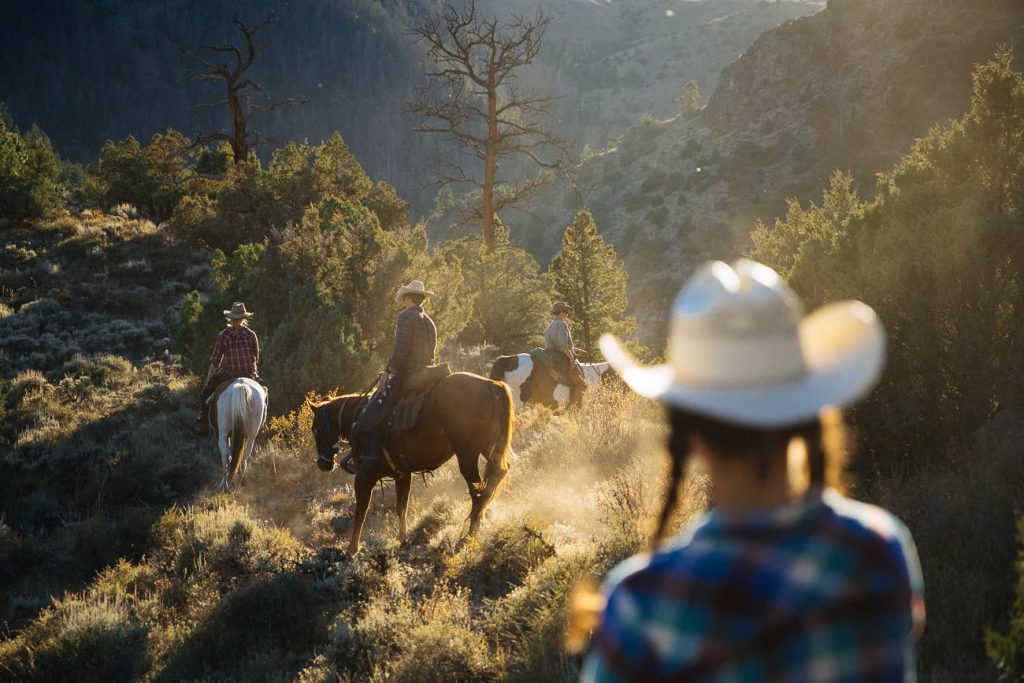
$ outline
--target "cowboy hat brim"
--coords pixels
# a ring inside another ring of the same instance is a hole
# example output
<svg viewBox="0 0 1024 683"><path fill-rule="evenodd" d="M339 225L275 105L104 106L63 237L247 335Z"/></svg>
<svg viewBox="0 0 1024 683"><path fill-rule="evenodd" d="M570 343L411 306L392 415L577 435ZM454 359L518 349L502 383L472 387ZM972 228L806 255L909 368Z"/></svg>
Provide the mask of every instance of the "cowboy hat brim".
<svg viewBox="0 0 1024 683"><path fill-rule="evenodd" d="M236 313L226 309L223 313L224 317L231 319L246 319L250 318L255 314L252 312L240 313Z"/></svg>
<svg viewBox="0 0 1024 683"><path fill-rule="evenodd" d="M406 286L402 286L398 291L395 297L395 301L397 304L401 304L402 297L408 294L418 294L427 297L432 296L434 293L428 290L422 290L410 288Z"/></svg>
<svg viewBox="0 0 1024 683"><path fill-rule="evenodd" d="M825 306L802 319L799 332L807 373L788 382L766 386L716 388L711 386L692 386L676 380L674 369L668 363L644 368L614 336L606 334L600 338L600 348L605 358L631 388L642 396L658 399L670 405L728 422L760 428L782 427L812 420L826 407L844 407L864 396L877 382L884 364L885 336L881 323L872 309L859 301L844 301Z"/></svg>

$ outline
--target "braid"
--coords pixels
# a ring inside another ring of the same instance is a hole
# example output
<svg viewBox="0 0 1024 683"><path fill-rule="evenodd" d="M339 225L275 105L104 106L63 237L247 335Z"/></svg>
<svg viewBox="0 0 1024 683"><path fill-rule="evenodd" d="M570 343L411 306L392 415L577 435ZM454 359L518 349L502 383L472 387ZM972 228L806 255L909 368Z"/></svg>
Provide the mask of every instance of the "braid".
<svg viewBox="0 0 1024 683"><path fill-rule="evenodd" d="M690 429L686 416L679 411L670 410L671 433L668 442L668 447L671 463L669 482L665 492L664 502L652 540L651 546L655 549L664 537L668 521L675 510L678 500L678 493L684 478L685 468L689 453L689 437Z"/></svg>
<svg viewBox="0 0 1024 683"><path fill-rule="evenodd" d="M685 456L679 457L673 454L671 461L670 480L666 491L663 505L652 541L652 546L656 546L663 540L668 521L675 510L678 498L678 492L683 476Z"/></svg>

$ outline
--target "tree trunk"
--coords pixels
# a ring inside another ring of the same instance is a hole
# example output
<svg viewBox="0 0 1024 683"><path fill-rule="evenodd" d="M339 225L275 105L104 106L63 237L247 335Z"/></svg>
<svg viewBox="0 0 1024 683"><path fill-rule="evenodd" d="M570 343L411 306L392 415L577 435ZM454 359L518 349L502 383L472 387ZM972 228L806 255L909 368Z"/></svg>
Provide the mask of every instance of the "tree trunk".
<svg viewBox="0 0 1024 683"><path fill-rule="evenodd" d="M493 252L496 246L496 234L494 222L495 215L494 206L494 191L497 160L497 151L496 146L498 137L497 108L497 89L492 68L488 74L487 98L488 102L488 134L485 148L484 171L484 178L482 192L482 218L484 242L488 253Z"/></svg>
<svg viewBox="0 0 1024 683"><path fill-rule="evenodd" d="M233 138L231 144L234 158L234 162L237 166L245 161L248 153L246 141L246 122L237 91L232 91L229 84L229 103L231 111L233 127Z"/></svg>

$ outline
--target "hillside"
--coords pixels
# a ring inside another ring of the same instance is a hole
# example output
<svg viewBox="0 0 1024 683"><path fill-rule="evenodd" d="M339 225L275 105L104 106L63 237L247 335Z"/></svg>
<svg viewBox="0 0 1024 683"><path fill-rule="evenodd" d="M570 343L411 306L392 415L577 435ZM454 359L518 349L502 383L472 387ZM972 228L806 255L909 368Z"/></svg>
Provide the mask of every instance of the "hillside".
<svg viewBox="0 0 1024 683"><path fill-rule="evenodd" d="M381 678L404 680L568 680L578 677L579 656L565 656L559 644L570 592L579 579L594 582L641 543L656 504L655 485L642 470L656 467L657 449L633 450L661 433L655 406L618 392L593 396L585 412L558 417L542 409L518 420L508 484L476 540L463 539L469 500L454 460L413 486L409 544L396 541L392 489L380 489L364 531L364 551L352 559L344 553L354 495L350 476L316 470L308 407L273 422L238 493L218 495L219 459L214 441L194 439L189 430L195 411L196 380L164 349L182 287L209 287L208 253L192 251L125 209L112 215L89 211L20 231L6 230L0 273L6 303L0 309L0 415L4 453L0 475L0 672L14 680L323 680ZM679 522L704 505L700 479Z"/></svg>
<svg viewBox="0 0 1024 683"><path fill-rule="evenodd" d="M972 65L990 58L999 43L1024 45L1024 5L1003 0L987 0L969 3L880 0L833 1L823 12L789 22L762 35L724 74L705 108L697 115L660 120L651 117L629 130L613 148L599 153L579 167L580 194L553 186L522 215L511 215L506 222L542 263L556 250L560 236L581 201L591 209L600 228L625 257L632 279L631 299L648 343L659 346L666 300L694 265L708 258L733 258L748 248L748 236L758 218L769 220L785 211L785 199L811 200L835 168L851 171L858 185L871 189L874 173L890 165L932 126L964 112L970 103Z"/></svg>
<svg viewBox="0 0 1024 683"><path fill-rule="evenodd" d="M274 99L305 95L311 101L302 107L275 112L259 126L271 139L319 142L340 130L372 177L387 180L422 213L433 204L433 189L427 186L427 168L442 141L415 134L403 111L424 71L421 50L404 31L440 5L434 0L381 3L363 0L316 3L309 0L208 3L195 0L78 3L65 0L20 0L0 4L0 95L22 129L36 124L50 135L60 153L80 162L92 161L106 139L120 140L130 134L143 141L172 126L193 138L198 130L215 130L224 126L225 113L195 105L220 99L215 88L184 79L190 63L178 50L233 40L232 16L253 24L275 7L280 18L265 34L273 43L254 66L254 74ZM536 64L523 83L558 99L553 124L561 135L600 148L648 111L667 117L683 84L692 79L710 94L719 74L763 30L818 7L815 3L732 0L681 3L671 21L666 21L663 7L646 4L545 0L539 5L552 16L551 33ZM517 10L532 16L539 4L524 1L514 3L480 2L480 10L505 17Z"/></svg>

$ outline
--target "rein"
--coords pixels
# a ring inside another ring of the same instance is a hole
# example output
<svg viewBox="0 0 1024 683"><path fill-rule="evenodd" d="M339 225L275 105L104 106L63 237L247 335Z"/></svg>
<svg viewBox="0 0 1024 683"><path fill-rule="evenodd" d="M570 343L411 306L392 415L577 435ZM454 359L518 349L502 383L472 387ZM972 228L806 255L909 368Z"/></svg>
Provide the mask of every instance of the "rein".
<svg viewBox="0 0 1024 683"><path fill-rule="evenodd" d="M338 427L337 438L331 446L330 457L319 453L317 458L319 462L326 464L333 464L334 458L340 450L339 444L342 440L342 419L345 408L345 401L338 408ZM325 409L321 413L321 417L323 433L329 436L331 427L330 420L329 411ZM361 396L366 394L379 380L383 372L381 372L361 391L357 395Z"/></svg>

